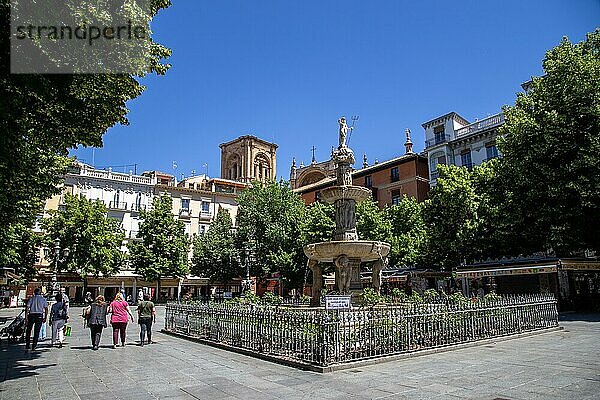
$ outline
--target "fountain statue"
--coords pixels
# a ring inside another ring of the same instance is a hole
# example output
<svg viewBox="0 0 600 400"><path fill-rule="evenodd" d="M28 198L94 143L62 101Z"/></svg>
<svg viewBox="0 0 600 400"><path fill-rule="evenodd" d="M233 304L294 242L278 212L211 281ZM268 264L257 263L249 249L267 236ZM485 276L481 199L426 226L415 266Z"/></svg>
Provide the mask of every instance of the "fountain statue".
<svg viewBox="0 0 600 400"><path fill-rule="evenodd" d="M371 189L352 185L352 166L355 162L353 151L347 146L347 133L353 129L347 126L345 117L338 119L339 127L339 148L331 153L336 166L336 186L324 189L321 194L322 201L335 204L335 215L336 229L333 241L309 244L304 247L304 252L308 259L308 266L313 273L313 291L312 306L318 306L321 298L323 269L321 263L333 263L335 267L335 286L339 294L350 294L362 291L362 285L360 277L360 267L362 262L373 262L373 270L372 282L374 289L379 293L381 282L381 272L387 265L387 259L390 249L390 245L384 242L359 240L356 228L356 204L371 197Z"/></svg>

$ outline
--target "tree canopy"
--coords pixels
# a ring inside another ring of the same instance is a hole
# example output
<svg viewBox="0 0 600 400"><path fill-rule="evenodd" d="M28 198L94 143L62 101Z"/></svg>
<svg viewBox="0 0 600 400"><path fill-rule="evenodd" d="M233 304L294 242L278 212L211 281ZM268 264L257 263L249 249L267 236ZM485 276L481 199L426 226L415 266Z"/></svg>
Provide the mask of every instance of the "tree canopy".
<svg viewBox="0 0 600 400"><path fill-rule="evenodd" d="M160 279L164 277L184 277L189 271L188 255L189 251L189 241L185 231L184 222L174 218L172 210L173 203L170 196L164 195L154 198L151 209L140 211L140 222L137 240L130 241L128 245L130 262L137 272L149 281L157 281L160 285Z"/></svg>
<svg viewBox="0 0 600 400"><path fill-rule="evenodd" d="M69 256L62 265L61 270L75 272L84 278L89 275L98 276L109 276L117 273L124 263L124 255L121 249L125 236L118 220L108 217L106 207L100 200L89 200L83 197L65 194L65 204L60 210L50 211L50 217L42 221L43 226L47 233L47 245L51 247L54 240L58 239L62 248L69 248ZM54 257L54 253L50 252L50 258Z"/></svg>
<svg viewBox="0 0 600 400"><path fill-rule="evenodd" d="M237 277L240 277L243 272L238 250L237 251L235 236L232 231L232 220L229 212L225 209L220 209L215 219L206 233L196 236L193 245L192 267L191 272L196 275L209 278L211 282L219 282L226 283Z"/></svg>
<svg viewBox="0 0 600 400"><path fill-rule="evenodd" d="M306 260L302 248L302 229L306 212L304 204L298 195L293 192L287 183L280 183L271 181L267 183L255 182L237 198L239 205L237 218L238 228L238 241L240 247L253 249L255 260L252 271L253 275L262 276L266 274L279 272L290 287L297 287L303 282Z"/></svg>
<svg viewBox="0 0 600 400"><path fill-rule="evenodd" d="M148 73L164 74L170 66L161 61L170 55L170 50L151 40L141 56L148 67L136 76L129 74L10 74L10 0L0 0L0 185L3 189L0 194L0 224L5 228L14 225L30 227L43 206L44 200L56 194L69 161L66 157L69 149L79 146L102 147L102 135L111 127L118 123L128 124L126 102L140 96L144 89L138 78ZM5 248L14 244L14 237L9 235L10 229L2 229L0 233L0 247ZM152 16L170 5L170 0L150 0ZM79 9L96 10L97 3L86 0L78 2Z"/></svg>
<svg viewBox="0 0 600 400"><path fill-rule="evenodd" d="M518 94L515 105L504 109L506 121L500 132L506 136L498 144L503 155L501 172L505 178L507 196L516 207L513 223L519 226L520 240L529 248L554 249L560 256L588 249L600 250L600 29L587 35L586 41L574 45L565 37L558 46L547 52L543 62L544 76L533 78L527 92Z"/></svg>

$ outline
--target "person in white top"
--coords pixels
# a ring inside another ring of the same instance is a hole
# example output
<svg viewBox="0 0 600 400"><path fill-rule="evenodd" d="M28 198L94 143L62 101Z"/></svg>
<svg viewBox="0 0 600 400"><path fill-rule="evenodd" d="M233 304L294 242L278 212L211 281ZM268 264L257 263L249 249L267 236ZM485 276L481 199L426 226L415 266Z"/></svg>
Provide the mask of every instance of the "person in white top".
<svg viewBox="0 0 600 400"><path fill-rule="evenodd" d="M27 325L26 330L26 350L28 351L30 348L31 330L34 329L33 345L30 350L35 350L37 345L42 324L46 322L48 314L48 304L45 298L41 294L41 290L37 287L34 292L34 296L29 299L26 308L26 316L25 316Z"/></svg>

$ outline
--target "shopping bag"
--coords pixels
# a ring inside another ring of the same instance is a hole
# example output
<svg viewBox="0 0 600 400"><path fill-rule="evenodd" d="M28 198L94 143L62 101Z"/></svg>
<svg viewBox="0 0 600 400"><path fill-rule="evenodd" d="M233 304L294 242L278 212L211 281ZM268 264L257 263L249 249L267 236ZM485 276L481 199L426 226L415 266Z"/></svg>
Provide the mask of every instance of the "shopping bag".
<svg viewBox="0 0 600 400"><path fill-rule="evenodd" d="M71 326L69 325L65 325L63 329L64 329L64 336L66 337L70 337L71 335Z"/></svg>

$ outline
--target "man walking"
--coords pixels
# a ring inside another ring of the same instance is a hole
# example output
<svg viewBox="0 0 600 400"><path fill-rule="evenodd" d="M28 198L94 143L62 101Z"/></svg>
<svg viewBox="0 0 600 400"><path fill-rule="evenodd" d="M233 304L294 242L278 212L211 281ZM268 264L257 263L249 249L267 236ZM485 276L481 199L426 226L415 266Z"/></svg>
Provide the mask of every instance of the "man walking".
<svg viewBox="0 0 600 400"><path fill-rule="evenodd" d="M34 296L27 301L26 312L26 316L25 316L27 325L26 330L26 351L30 349L30 341L32 327L34 328L33 345L30 350L34 350L37 345L42 324L46 322L48 311L48 304L45 298L41 294L41 290L37 287L34 292Z"/></svg>

